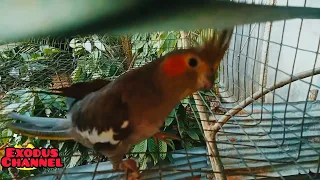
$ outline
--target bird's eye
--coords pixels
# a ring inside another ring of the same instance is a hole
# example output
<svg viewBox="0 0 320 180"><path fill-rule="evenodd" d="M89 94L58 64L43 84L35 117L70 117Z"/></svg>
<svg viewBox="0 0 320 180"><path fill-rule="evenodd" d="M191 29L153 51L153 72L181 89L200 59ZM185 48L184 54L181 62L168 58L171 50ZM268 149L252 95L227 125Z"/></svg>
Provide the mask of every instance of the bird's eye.
<svg viewBox="0 0 320 180"><path fill-rule="evenodd" d="M196 67L198 64L198 62L196 58L190 58L188 62L189 66L192 67Z"/></svg>

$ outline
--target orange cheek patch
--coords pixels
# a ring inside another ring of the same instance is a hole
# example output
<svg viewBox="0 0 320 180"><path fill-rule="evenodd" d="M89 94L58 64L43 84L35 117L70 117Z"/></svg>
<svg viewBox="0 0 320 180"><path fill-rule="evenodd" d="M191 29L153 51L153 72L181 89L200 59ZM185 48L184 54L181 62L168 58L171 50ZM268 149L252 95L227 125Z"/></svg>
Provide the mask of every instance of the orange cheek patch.
<svg viewBox="0 0 320 180"><path fill-rule="evenodd" d="M167 74L169 76L176 76L181 74L185 72L186 69L185 56L179 55L176 56L168 57L165 61L162 67L163 70L165 74Z"/></svg>

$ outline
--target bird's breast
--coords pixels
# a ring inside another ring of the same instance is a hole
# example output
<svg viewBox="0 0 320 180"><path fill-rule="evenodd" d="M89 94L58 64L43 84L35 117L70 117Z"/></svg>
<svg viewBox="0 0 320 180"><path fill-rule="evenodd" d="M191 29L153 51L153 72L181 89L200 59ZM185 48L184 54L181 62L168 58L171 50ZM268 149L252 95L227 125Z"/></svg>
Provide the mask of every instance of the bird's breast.
<svg viewBox="0 0 320 180"><path fill-rule="evenodd" d="M154 117L152 118L154 119L140 119L138 124L137 122L136 126L134 126L132 136L130 136L130 142L133 142L133 144L136 144L142 141L151 137L159 131L164 122L164 120L162 119L158 119Z"/></svg>

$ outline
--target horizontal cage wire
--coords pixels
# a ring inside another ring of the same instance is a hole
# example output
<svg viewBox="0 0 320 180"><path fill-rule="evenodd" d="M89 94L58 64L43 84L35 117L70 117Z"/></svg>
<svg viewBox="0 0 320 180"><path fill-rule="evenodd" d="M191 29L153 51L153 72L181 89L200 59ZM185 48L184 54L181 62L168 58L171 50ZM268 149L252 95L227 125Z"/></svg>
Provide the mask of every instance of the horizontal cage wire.
<svg viewBox="0 0 320 180"><path fill-rule="evenodd" d="M319 179L320 161L320 98L318 94L320 87L320 70L319 51L320 41L319 20L307 20L296 19L290 20L243 25L235 27L229 48L219 68L215 85L210 91L200 91L182 100L168 116L161 130L179 136L182 140L169 140L169 145L162 141L156 143L152 137L135 145L125 157L136 158L141 170L141 179L218 179L224 176L228 179ZM32 39L0 46L0 98L1 158L6 147L26 147L30 144L35 147L52 147L59 148L59 154L65 166L61 168L39 168L32 170L25 170L1 167L0 179L18 179L24 177L36 179L119 179L127 175L112 169L112 165L106 157L73 141L64 141L42 140L19 135L6 128L6 123L13 121L7 117L8 112L15 111L25 115L46 117L65 118L68 108L64 97L27 91L32 90L45 90L66 87L78 82L85 82L100 78L113 80L132 69L140 67L173 50L199 45L213 34L214 29L203 29L191 31L176 31L132 34L120 36L98 35L79 36L67 38L54 38ZM298 4L294 1L261 1L244 1L240 2L281 5L308 6L320 7L320 1L302 1Z"/></svg>

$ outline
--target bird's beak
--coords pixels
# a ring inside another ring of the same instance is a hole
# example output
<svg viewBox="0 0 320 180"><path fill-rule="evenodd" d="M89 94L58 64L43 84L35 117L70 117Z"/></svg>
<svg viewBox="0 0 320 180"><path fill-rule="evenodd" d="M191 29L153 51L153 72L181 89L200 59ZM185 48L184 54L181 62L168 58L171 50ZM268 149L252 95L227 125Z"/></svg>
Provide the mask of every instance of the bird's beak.
<svg viewBox="0 0 320 180"><path fill-rule="evenodd" d="M213 69L206 68L206 70L202 71L201 75L198 76L198 86L200 90L210 90L213 86L215 78L215 70Z"/></svg>
<svg viewBox="0 0 320 180"><path fill-rule="evenodd" d="M201 91L205 91L210 90L213 86L213 81L210 80L214 78L212 77L207 77L205 78L201 78L200 83L200 88L199 88Z"/></svg>

